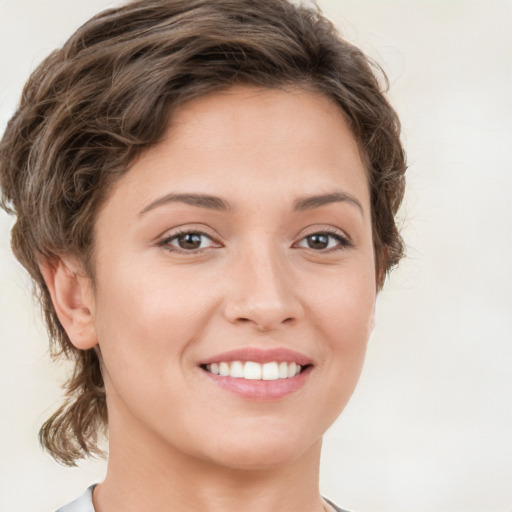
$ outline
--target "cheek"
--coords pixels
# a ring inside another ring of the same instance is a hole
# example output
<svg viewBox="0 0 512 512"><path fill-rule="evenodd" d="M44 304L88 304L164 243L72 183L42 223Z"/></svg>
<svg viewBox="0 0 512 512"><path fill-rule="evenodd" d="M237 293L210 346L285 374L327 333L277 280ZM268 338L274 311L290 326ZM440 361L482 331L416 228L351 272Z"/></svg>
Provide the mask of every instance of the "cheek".
<svg viewBox="0 0 512 512"><path fill-rule="evenodd" d="M162 268L158 271L138 265L137 275L132 275L119 266L115 269L102 269L103 275L96 293L97 313L95 320L109 400L114 410L129 410L132 417L163 419L159 415L169 403L180 403L181 397L187 394L186 383L182 380L183 366L189 363L188 349L198 337L198 332L208 311L204 294L199 294L194 286L189 286L177 276L167 276Z"/></svg>
<svg viewBox="0 0 512 512"><path fill-rule="evenodd" d="M346 406L352 395L359 379L365 358L367 344L373 325L375 298L375 280L371 274L363 278L354 270L346 275L339 274L336 279L332 279L325 283L324 292L316 294L316 300L311 302L315 308L309 312L315 318L314 331L315 339L322 340L322 350L318 370L318 377L322 382L322 393L318 393L311 407L312 413L322 420L319 426L322 433L333 423Z"/></svg>
<svg viewBox="0 0 512 512"><path fill-rule="evenodd" d="M328 408L338 412L342 410L350 397L358 381L364 361L368 340L373 329L376 293L375 279L371 268L369 272L358 272L354 269L337 280L331 280L330 284L325 293L319 294L319 298L316 304L316 328L325 341L325 351L322 363L331 384L329 392L326 396L328 403Z"/></svg>
<svg viewBox="0 0 512 512"><path fill-rule="evenodd" d="M161 368L163 360L168 364L177 363L189 342L194 339L197 330L204 322L204 317L208 315L212 298L204 289L199 293L192 282L175 272L172 276L163 269L145 268L141 265L133 265L137 270L136 276L127 268L117 267L103 270L103 274L98 280L101 285L96 292L97 312L95 322L99 343L104 355L105 365L110 363L108 356L111 352L115 357L111 359L126 367L131 366L135 369L144 367Z"/></svg>
<svg viewBox="0 0 512 512"><path fill-rule="evenodd" d="M338 279L332 279L325 287L323 293L317 293L315 304L319 319L318 324L320 328L324 327L329 334L329 339L338 346L340 344L348 349L357 348L363 340L367 340L373 328L376 293L376 288L374 274L366 272L361 274L349 272L344 276Z"/></svg>

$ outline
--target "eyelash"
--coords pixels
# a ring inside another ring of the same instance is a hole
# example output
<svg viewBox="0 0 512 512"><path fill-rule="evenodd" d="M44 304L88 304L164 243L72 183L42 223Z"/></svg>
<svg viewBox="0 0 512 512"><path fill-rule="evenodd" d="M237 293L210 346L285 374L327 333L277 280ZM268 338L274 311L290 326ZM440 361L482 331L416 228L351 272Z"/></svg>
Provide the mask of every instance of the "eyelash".
<svg viewBox="0 0 512 512"><path fill-rule="evenodd" d="M332 230L324 230L320 231L314 232L302 238L298 243L299 243L308 238L317 235L323 235L334 239L338 242L336 246L324 249L320 249L314 252L326 253L339 250L351 248L353 247L353 244L349 238L345 235L343 235L336 231Z"/></svg>
<svg viewBox="0 0 512 512"><path fill-rule="evenodd" d="M218 243L210 236L202 231L192 230L183 230L165 238L158 243L158 246L166 248L168 251L177 253L188 254L194 254L204 250L214 248L215 246L187 250L172 245L171 243L183 236L188 235L197 235L208 238L214 244ZM323 235L336 240L337 244L336 246L317 250L309 248L319 253L326 253L343 249L352 248L353 244L350 239L336 231L330 230L321 230L323 231L314 232L301 238L296 244L308 239L310 237L317 235Z"/></svg>
<svg viewBox="0 0 512 512"><path fill-rule="evenodd" d="M179 232L175 233L171 236L165 238L158 243L159 246L165 248L171 252L181 253L186 254L193 254L203 250L211 248L212 247L205 248L201 248L188 250L184 249L171 245L171 242L178 239L183 236L188 235L199 235L207 238L211 240L214 244L217 243L212 237L205 233L201 231L195 230L180 230Z"/></svg>

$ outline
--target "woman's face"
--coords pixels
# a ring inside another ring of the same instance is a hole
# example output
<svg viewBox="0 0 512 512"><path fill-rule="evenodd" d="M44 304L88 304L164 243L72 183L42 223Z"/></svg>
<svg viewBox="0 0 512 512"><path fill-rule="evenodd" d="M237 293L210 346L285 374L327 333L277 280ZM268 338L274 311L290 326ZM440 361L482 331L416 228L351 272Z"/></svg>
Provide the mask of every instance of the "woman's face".
<svg viewBox="0 0 512 512"><path fill-rule="evenodd" d="M288 462L319 446L322 434L344 408L356 385L373 323L376 288L368 184L358 147L339 108L324 96L299 90L284 91L238 87L188 102L175 112L164 140L144 153L118 182L98 215L96 227L95 286L89 305L103 359L108 401L111 443L127 445L143 438L146 449L164 450L229 467L270 467Z"/></svg>

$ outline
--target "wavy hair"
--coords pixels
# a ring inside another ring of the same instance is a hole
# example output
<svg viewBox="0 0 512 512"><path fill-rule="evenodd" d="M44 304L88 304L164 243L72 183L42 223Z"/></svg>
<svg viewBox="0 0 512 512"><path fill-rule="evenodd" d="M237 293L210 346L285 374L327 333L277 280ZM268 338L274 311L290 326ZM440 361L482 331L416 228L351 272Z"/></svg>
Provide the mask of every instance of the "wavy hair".
<svg viewBox="0 0 512 512"><path fill-rule="evenodd" d="M90 276L94 279L94 225L96 212L106 198L113 183L126 172L136 156L160 140L177 105L235 84L248 84L268 88L304 87L332 98L344 113L366 161L371 197L373 238L378 288L382 286L386 273L400 260L404 248L394 219L404 194L405 155L401 144L399 119L386 99L387 79L381 69L353 45L346 41L316 7L308 8L283 0L140 0L100 13L78 29L62 47L48 56L30 76L18 107L0 142L0 205L16 217L11 239L14 254L33 278L48 330L52 357L67 357L75 366L65 385L66 399L59 409L45 422L40 431L40 442L58 462L73 466L79 458L101 453L97 444L108 423L105 392L98 355L93 349L84 351L74 348L58 319L39 266L63 253L78 256Z"/></svg>

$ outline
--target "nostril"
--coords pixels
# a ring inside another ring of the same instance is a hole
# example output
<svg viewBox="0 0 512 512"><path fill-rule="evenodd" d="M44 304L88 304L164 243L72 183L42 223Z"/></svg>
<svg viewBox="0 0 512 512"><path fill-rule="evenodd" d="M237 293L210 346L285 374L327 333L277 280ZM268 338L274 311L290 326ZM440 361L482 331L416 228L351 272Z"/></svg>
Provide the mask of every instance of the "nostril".
<svg viewBox="0 0 512 512"><path fill-rule="evenodd" d="M267 331L281 327L289 327L295 324L297 320L303 315L302 304L294 297L289 297L289 300L258 300L258 296L252 297L245 299L238 297L231 297L225 302L224 316L230 323L239 325L239 326L251 324L263 331Z"/></svg>
<svg viewBox="0 0 512 512"><path fill-rule="evenodd" d="M241 324L253 323L257 326L259 330L264 331L268 331L278 326L275 324L271 321L269 322L263 321L265 320L259 321L251 320L250 318L242 317L237 318L237 322ZM287 317L280 322L281 325L291 325L295 321L295 317Z"/></svg>

